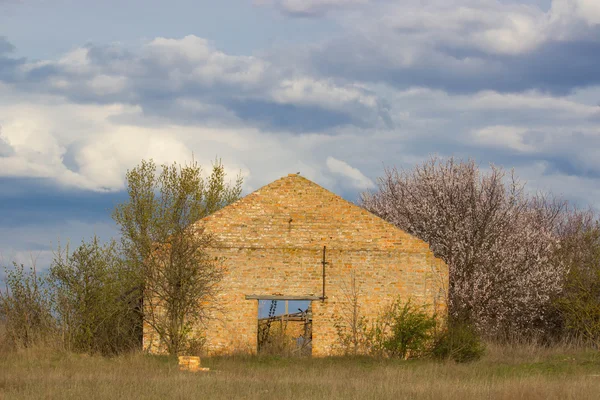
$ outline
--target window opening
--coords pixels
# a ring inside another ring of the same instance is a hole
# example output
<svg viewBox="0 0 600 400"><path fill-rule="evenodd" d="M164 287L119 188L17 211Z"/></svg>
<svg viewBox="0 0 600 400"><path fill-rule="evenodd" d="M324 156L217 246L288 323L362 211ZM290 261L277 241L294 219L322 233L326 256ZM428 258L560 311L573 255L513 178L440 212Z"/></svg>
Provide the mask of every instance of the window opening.
<svg viewBox="0 0 600 400"><path fill-rule="evenodd" d="M258 300L258 327L257 331L258 337L258 352L264 354L291 355L311 355L312 351L312 302L309 300Z"/></svg>

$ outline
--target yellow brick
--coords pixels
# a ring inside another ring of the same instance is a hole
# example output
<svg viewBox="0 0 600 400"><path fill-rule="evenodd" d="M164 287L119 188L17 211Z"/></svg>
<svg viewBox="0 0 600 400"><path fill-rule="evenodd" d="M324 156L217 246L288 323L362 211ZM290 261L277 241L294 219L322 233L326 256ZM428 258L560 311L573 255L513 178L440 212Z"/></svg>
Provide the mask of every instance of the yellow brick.
<svg viewBox="0 0 600 400"><path fill-rule="evenodd" d="M375 318L384 306L399 297L430 305L436 304L438 313L445 313L446 299L440 296L441 289L448 287L448 268L443 261L434 257L427 244L299 175L292 174L263 187L197 223L216 238L216 247L208 250L215 256L223 257L226 270L218 300L219 312L214 312L207 326L196 329L205 336L209 354L228 354L241 351L256 352L258 301L245 299L244 295L253 294L265 295L280 294L301 296L311 295L322 296L322 267L323 245L327 246L326 255L326 302L313 301L313 356L323 356L335 354L336 339L335 318L347 298L345 290L350 282L352 270L360 284L361 314L370 319ZM156 345L156 335L146 326L144 332L144 346L153 351L161 351ZM440 279L431 279L432 272Z"/></svg>

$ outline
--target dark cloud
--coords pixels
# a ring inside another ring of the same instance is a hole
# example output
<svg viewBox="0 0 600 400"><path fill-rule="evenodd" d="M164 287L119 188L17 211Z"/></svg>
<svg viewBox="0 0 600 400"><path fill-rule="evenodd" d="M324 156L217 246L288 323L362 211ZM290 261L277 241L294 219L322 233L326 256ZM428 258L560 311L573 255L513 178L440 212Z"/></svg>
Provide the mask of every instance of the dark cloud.
<svg viewBox="0 0 600 400"><path fill-rule="evenodd" d="M15 47L4 37L0 36L0 81L12 81L15 79L16 73L17 68L25 62L25 58L14 58L10 57L10 53L12 53L15 51Z"/></svg>
<svg viewBox="0 0 600 400"><path fill-rule="evenodd" d="M536 88L560 94L568 93L572 89L600 84L600 29L596 29L597 37L596 41L585 40L581 41L551 42L542 46L532 53L518 58L501 60L515 75L514 86L525 88Z"/></svg>
<svg viewBox="0 0 600 400"><path fill-rule="evenodd" d="M15 51L15 47L5 38L7 37L0 36L0 55L3 54L10 53Z"/></svg>
<svg viewBox="0 0 600 400"><path fill-rule="evenodd" d="M343 112L332 111L317 107L312 106L302 106L291 104L280 104L271 102L256 100L251 100L237 101L233 100L226 103L229 108L241 119L251 121L263 128L269 130L274 128L298 133L314 131L321 131L342 125L352 125L361 126L361 120L354 120L351 115Z"/></svg>
<svg viewBox="0 0 600 400"><path fill-rule="evenodd" d="M0 196L0 229L4 230L13 227L42 224L46 225L57 224L62 221L73 220L90 223L101 220L110 220L111 211L117 203L126 200L126 193L122 192L104 193L90 192L85 190L58 188L49 180L37 178L20 178L0 177L0 187L4 188Z"/></svg>
<svg viewBox="0 0 600 400"><path fill-rule="evenodd" d="M58 189L51 181L42 179L12 178L0 178L0 185L3 189L0 193L0 264L15 261L28 264L34 257L38 271L43 271L50 267L52 260L52 254L56 251L59 244L64 247L70 243L71 250L83 240L89 240L96 234L103 242L117 237L118 232L110 217L111 209L126 198L126 193L95 193L79 190Z"/></svg>
<svg viewBox="0 0 600 400"><path fill-rule="evenodd" d="M469 93L485 90L492 90L500 92L520 92L534 89L559 94L566 94L577 88L600 84L600 29L597 29L597 40L550 41L529 52L513 55L488 54L478 49L438 45L429 49L425 47L419 50L419 56L407 65L397 60L403 60L402 48L395 53L389 49L389 44L375 42L366 37L356 36L334 41L312 50L309 63L316 73L329 77L344 77L350 80L388 84L400 89L417 86L439 89L453 93Z"/></svg>

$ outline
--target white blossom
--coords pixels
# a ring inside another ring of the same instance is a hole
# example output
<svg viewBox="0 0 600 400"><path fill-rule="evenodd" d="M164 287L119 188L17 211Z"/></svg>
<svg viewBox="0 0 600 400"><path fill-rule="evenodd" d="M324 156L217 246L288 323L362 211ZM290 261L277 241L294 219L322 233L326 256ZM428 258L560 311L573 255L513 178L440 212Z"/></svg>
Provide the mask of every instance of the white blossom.
<svg viewBox="0 0 600 400"><path fill-rule="evenodd" d="M429 243L432 250L450 266L449 308L452 317L469 319L483 333L490 336L523 335L540 332L548 322L547 315L552 298L561 292L564 268L552 255L559 244L558 235L555 228L558 220L566 208L565 203L542 195L527 196L524 192L524 185L517 180L512 172L508 174L501 168L491 165L489 173L483 173L472 159L467 161L433 158L411 170L386 169L383 177L378 179L378 190L374 193L366 192L361 195L361 205L375 214Z"/></svg>

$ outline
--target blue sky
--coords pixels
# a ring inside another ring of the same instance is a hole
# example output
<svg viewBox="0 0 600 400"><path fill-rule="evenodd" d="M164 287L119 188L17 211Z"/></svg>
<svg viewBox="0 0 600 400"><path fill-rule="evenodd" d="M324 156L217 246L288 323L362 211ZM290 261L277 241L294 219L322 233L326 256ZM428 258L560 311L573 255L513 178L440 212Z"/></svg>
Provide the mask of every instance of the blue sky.
<svg viewBox="0 0 600 400"><path fill-rule="evenodd" d="M242 171L246 193L291 172L298 172L352 201L360 191L372 189L385 164L408 168L432 155L474 157L485 169L489 162L515 169L531 190L553 191L581 205L600 206L600 5L597 0L273 0L173 1L0 0L0 253L3 262L26 261L32 253L45 268L58 242L76 242L96 234L106 238L116 234L109 212L123 197L124 172L146 157L162 162L197 160L207 168L218 155L232 175Z"/></svg>

